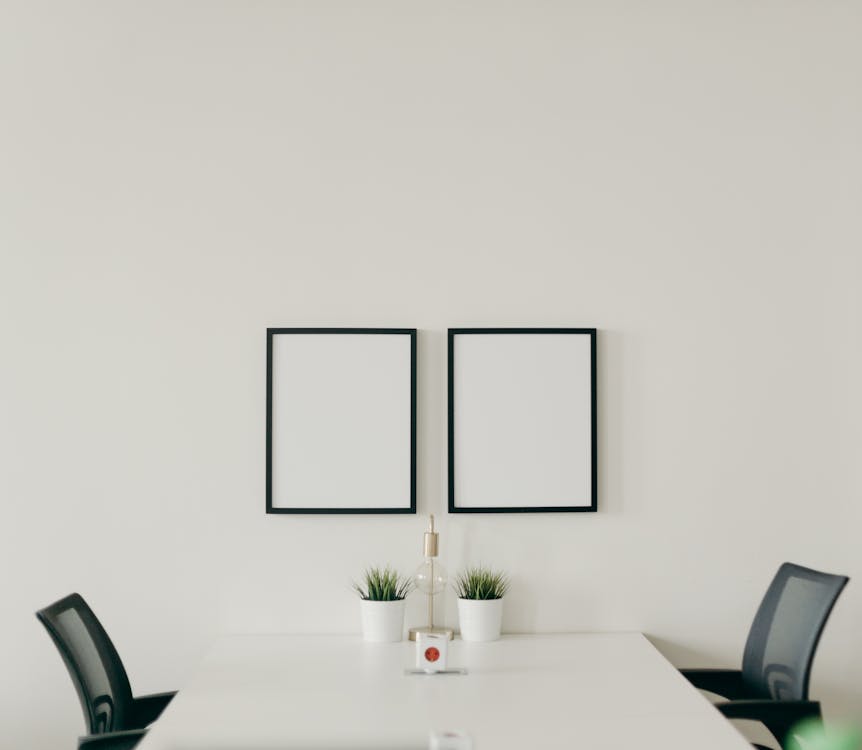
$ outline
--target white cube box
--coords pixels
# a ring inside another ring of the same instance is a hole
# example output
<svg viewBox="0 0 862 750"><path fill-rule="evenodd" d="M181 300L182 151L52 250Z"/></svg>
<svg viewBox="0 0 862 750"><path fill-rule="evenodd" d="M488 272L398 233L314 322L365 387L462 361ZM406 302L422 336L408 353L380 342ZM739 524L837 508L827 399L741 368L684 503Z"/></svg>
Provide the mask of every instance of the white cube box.
<svg viewBox="0 0 862 750"><path fill-rule="evenodd" d="M448 731L433 731L430 736L429 741L429 750L472 750L473 746L472 740L466 732L446 730Z"/></svg>
<svg viewBox="0 0 862 750"><path fill-rule="evenodd" d="M428 673L432 673L446 670L447 666L448 648L449 639L447 634L421 633L417 634L416 645L416 667Z"/></svg>

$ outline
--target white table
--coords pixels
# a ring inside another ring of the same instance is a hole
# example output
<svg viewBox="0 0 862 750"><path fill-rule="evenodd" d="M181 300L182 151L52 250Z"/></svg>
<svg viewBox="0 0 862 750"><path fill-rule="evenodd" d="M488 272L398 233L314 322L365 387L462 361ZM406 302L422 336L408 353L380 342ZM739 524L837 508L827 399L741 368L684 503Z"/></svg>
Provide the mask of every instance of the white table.
<svg viewBox="0 0 862 750"><path fill-rule="evenodd" d="M751 750L741 735L639 633L506 636L499 642L474 645L457 640L450 644L449 665L467 667L469 675L407 676L403 669L415 666L415 643L366 644L357 636L230 636L219 640L195 677L182 689L139 746L140 750L265 750L310 748L427 748L430 730L461 729L470 733L476 750L523 750L560 748L587 750Z"/></svg>

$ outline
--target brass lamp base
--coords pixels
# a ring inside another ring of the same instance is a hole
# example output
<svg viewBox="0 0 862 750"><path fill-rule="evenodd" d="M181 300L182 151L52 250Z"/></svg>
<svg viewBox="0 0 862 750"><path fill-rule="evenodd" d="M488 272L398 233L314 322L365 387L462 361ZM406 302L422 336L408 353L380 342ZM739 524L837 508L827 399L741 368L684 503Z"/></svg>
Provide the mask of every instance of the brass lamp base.
<svg viewBox="0 0 862 750"><path fill-rule="evenodd" d="M421 627L410 628L409 633L409 640L413 641L417 640L417 634L421 633L439 635L446 635L450 641L454 638L454 630L447 628L423 626Z"/></svg>

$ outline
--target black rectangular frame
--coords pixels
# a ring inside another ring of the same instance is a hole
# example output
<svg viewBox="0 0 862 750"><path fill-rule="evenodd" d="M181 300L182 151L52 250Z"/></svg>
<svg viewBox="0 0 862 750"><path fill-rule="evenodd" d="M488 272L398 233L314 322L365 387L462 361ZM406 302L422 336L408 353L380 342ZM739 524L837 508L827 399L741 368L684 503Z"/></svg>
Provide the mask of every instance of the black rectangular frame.
<svg viewBox="0 0 862 750"><path fill-rule="evenodd" d="M517 327L513 328L448 328L448 509L449 513L548 513L597 512L598 483L597 478L597 425L596 350L597 328L526 328ZM455 467L454 360L454 336L463 334L582 334L590 336L591 362L591 506L558 506L464 508L455 506Z"/></svg>
<svg viewBox="0 0 862 750"><path fill-rule="evenodd" d="M267 329L266 439L266 514L416 514L417 442L417 328L337 328L315 327L277 327ZM410 506L403 508L288 508L272 507L272 436L273 376L273 337L280 334L397 334L410 336L411 350L411 427Z"/></svg>

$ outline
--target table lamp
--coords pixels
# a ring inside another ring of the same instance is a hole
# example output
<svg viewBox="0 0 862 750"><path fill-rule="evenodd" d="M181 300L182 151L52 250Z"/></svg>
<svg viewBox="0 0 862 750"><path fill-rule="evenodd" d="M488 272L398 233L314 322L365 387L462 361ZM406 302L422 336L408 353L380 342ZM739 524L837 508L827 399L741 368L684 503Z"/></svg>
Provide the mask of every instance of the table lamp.
<svg viewBox="0 0 862 750"><path fill-rule="evenodd" d="M428 622L426 626L414 627L409 630L409 639L415 641L418 633L427 633L443 635L453 639L453 629L434 627L434 596L444 590L447 582L447 573L444 566L437 560L439 547L439 533L435 531L434 515L430 515L430 529L424 533L423 544L424 561L417 569L414 575L414 580L417 590L427 595L428 605Z"/></svg>

